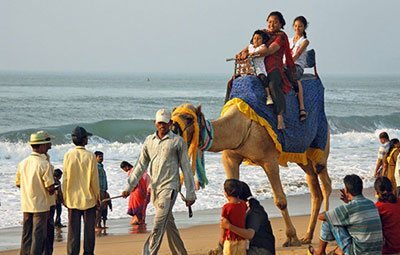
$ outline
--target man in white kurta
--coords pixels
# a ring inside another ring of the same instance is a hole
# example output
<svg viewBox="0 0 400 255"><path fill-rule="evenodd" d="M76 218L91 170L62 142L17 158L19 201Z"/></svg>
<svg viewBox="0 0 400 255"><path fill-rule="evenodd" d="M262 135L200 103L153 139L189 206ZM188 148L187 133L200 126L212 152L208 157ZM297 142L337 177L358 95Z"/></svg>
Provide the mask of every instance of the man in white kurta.
<svg viewBox="0 0 400 255"><path fill-rule="evenodd" d="M154 220L154 226L152 231L144 246L143 255L153 254L157 254L161 244L164 232L166 232L170 249L172 254L181 254L186 255L187 253L174 221L172 210L180 188L180 182L179 167L182 169L186 191L186 205L190 207L196 200L194 180L193 174L190 168L187 151L187 147L183 139L170 131L169 128L172 123L170 113L163 109L157 111L155 123L157 130L154 134L148 136L143 145L139 160L128 180L128 184L122 194L125 198L130 194L131 190L135 188L146 169L151 178L152 199L156 212Z"/></svg>

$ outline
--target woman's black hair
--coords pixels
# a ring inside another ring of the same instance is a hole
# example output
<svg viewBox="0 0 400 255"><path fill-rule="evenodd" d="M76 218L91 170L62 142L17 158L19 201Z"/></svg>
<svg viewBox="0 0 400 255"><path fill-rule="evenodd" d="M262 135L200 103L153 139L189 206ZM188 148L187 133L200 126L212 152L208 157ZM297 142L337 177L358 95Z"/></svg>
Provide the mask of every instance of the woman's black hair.
<svg viewBox="0 0 400 255"><path fill-rule="evenodd" d="M132 168L133 167L130 163L126 161L122 161L120 165L120 169L121 167L122 169L126 167Z"/></svg>
<svg viewBox="0 0 400 255"><path fill-rule="evenodd" d="M389 149L386 155L386 157L388 157L392 151L396 146L399 143L399 139L395 138L393 139L391 139L389 143Z"/></svg>
<svg viewBox="0 0 400 255"><path fill-rule="evenodd" d="M261 206L258 200L252 197L252 194L249 186L245 182L241 181L241 192L239 196L240 199L249 203L249 207L252 208L253 208L256 206Z"/></svg>
<svg viewBox="0 0 400 255"><path fill-rule="evenodd" d="M304 26L304 30L303 35L304 33L304 38L307 38L306 30L308 26L308 22L306 18L303 16L299 16L295 18L293 22L293 26L296 21L297 21L301 22Z"/></svg>
<svg viewBox="0 0 400 255"><path fill-rule="evenodd" d="M261 30L256 30L253 34L253 35L250 41L250 44L253 44L253 39L255 34L256 36L256 34L261 36L262 38L262 42L263 44L267 44L267 43L270 38L269 36L265 31Z"/></svg>
<svg viewBox="0 0 400 255"><path fill-rule="evenodd" d="M268 15L267 20L272 16L276 16L279 20L282 26L282 29L284 29L284 27L286 24L285 20L282 14L278 11L274 11L272 12Z"/></svg>
<svg viewBox="0 0 400 255"><path fill-rule="evenodd" d="M239 197L241 193L242 188L241 181L240 181L236 179L226 179L224 183L224 190L228 196L235 197Z"/></svg>
<svg viewBox="0 0 400 255"><path fill-rule="evenodd" d="M393 189L391 181L385 176L379 176L375 181L374 186L375 190L378 195L378 201L386 203L396 203L397 199L394 193L393 194Z"/></svg>

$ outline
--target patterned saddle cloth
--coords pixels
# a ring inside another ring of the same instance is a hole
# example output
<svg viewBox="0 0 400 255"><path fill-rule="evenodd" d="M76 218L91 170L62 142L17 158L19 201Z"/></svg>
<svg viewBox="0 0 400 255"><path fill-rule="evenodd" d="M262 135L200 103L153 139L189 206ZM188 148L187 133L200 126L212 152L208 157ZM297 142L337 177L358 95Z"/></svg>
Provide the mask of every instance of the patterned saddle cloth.
<svg viewBox="0 0 400 255"><path fill-rule="evenodd" d="M308 113L307 119L301 123L299 119L299 106L297 96L293 90L285 95L286 103L286 112L284 115L284 120L286 127L284 130L277 130L277 116L274 114L272 105L266 105L266 97L263 86L260 81L256 76L249 75L237 78L233 82L229 100L225 105L222 112L233 105L237 105L239 110L247 117L257 122L265 128L274 141L277 150L281 152L279 160L280 164L286 166L288 162L307 164L307 158L319 163L323 155L323 151L327 143L328 133L328 125L324 107L324 88L320 79L316 77L309 77L301 81L303 86L305 108Z"/></svg>

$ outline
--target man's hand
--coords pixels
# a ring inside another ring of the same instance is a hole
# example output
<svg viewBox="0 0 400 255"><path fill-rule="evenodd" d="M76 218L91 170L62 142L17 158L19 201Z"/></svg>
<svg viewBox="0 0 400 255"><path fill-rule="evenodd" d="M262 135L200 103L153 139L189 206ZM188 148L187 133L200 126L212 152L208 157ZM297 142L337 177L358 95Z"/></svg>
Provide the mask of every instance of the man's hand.
<svg viewBox="0 0 400 255"><path fill-rule="evenodd" d="M127 198L129 196L129 192L127 191L123 191L121 194L121 195L123 198Z"/></svg>
<svg viewBox="0 0 400 255"><path fill-rule="evenodd" d="M185 200L186 206L188 207L194 204L195 202L195 200Z"/></svg>
<svg viewBox="0 0 400 255"><path fill-rule="evenodd" d="M220 223L220 227L223 229L229 229L231 225L228 219L227 219L223 217L222 216Z"/></svg>
<svg viewBox="0 0 400 255"><path fill-rule="evenodd" d="M323 221L327 220L325 218L325 212L323 212L319 214L318 217L319 220Z"/></svg>
<svg viewBox="0 0 400 255"><path fill-rule="evenodd" d="M341 195L340 199L345 203L347 204L350 200L349 199L347 195L347 194L344 189L340 189Z"/></svg>

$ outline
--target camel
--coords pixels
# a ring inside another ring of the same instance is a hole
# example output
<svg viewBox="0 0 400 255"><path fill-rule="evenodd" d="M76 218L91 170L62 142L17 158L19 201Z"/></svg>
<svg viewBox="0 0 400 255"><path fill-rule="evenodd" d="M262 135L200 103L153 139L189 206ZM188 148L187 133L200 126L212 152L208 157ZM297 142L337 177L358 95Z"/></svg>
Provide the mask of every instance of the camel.
<svg viewBox="0 0 400 255"><path fill-rule="evenodd" d="M329 138L324 152L324 156L322 162L313 162L309 159L307 165L297 164L304 170L311 195L311 213L307 230L303 237L299 240L297 236L295 228L291 221L287 207L287 200L280 179L278 158L279 154L272 139L264 127L256 122L249 119L240 112L237 106L233 105L221 115L221 117L211 122L213 130L212 146L207 149L211 152L222 152L222 160L227 178L234 178L239 179L240 175L239 168L244 159L248 159L257 165L261 166L266 174L272 187L274 198L274 204L280 209L286 225L286 234L287 238L283 245L285 247L311 243L313 236L319 211L321 207L322 201L324 201L324 210L328 210L329 204L329 197L332 191L331 184L327 169L327 161L329 153ZM190 146L196 128L196 124L200 122L199 126L204 126L205 119L200 106L196 107L191 104L184 104L174 109L172 118L174 122L172 129L184 137ZM319 179L322 182L320 187Z"/></svg>

